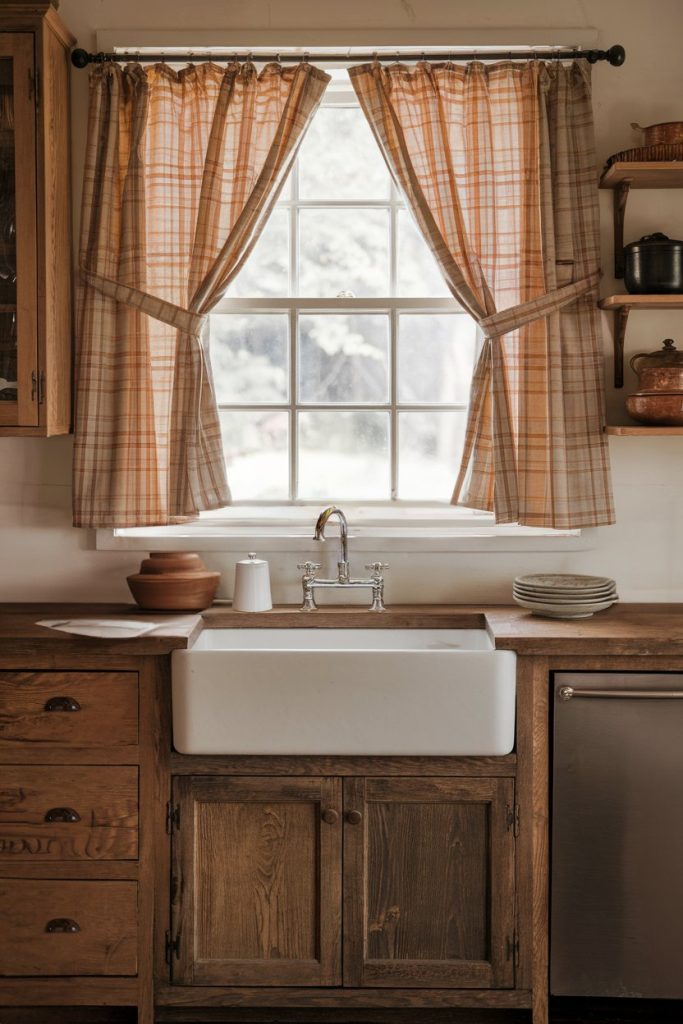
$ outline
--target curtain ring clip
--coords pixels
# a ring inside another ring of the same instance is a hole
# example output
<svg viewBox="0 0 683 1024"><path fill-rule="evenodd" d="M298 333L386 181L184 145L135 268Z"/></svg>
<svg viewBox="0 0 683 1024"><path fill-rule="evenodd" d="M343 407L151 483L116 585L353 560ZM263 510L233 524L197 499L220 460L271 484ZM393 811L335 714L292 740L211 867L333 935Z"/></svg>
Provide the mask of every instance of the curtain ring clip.
<svg viewBox="0 0 683 1024"><path fill-rule="evenodd" d="M301 63L304 64L309 62L309 55L308 51L304 51L302 55L302 58Z"/></svg>

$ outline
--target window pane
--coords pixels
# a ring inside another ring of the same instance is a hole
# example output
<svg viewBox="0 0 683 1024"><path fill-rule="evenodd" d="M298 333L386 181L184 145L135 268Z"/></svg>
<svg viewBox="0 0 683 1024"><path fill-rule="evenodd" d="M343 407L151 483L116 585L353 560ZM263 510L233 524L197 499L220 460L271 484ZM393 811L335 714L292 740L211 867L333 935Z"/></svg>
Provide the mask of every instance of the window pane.
<svg viewBox="0 0 683 1024"><path fill-rule="evenodd" d="M417 296L426 297L450 297L450 293L434 256L418 230L410 214L405 210L399 210L398 215L397 287L397 295L403 297Z"/></svg>
<svg viewBox="0 0 683 1024"><path fill-rule="evenodd" d="M388 199L390 192L390 175L364 115L359 107L335 107L331 106L318 109L301 147L299 161L299 183L300 197L304 200L363 200Z"/></svg>
<svg viewBox="0 0 683 1024"><path fill-rule="evenodd" d="M404 314L399 316L398 349L398 402L415 403L429 403L466 404L468 400L476 347L476 324L467 314Z"/></svg>
<svg viewBox="0 0 683 1024"><path fill-rule="evenodd" d="M299 213L300 239L299 294L303 296L334 297L346 291L355 297L389 295L389 211L351 208L339 209L302 209Z"/></svg>
<svg viewBox="0 0 683 1024"><path fill-rule="evenodd" d="M229 411L221 410L220 415L222 436L229 483L234 501L288 499L289 493L288 453L289 433L289 417L286 411Z"/></svg>
<svg viewBox="0 0 683 1024"><path fill-rule="evenodd" d="M299 322L299 335L298 384L300 401L316 403L385 403L389 396L388 359L389 355L389 324L387 315L325 315L301 316Z"/></svg>
<svg viewBox="0 0 683 1024"><path fill-rule="evenodd" d="M303 411L298 416L299 439L299 495L300 499L345 500L388 500L390 496L389 413L373 411L335 411Z"/></svg>
<svg viewBox="0 0 683 1024"><path fill-rule="evenodd" d="M275 208L272 212L255 246L241 270L229 286L226 293L227 297L286 297L289 293L289 211Z"/></svg>
<svg viewBox="0 0 683 1024"><path fill-rule="evenodd" d="M215 314L211 316L211 359L218 404L247 404L288 401L289 388L288 314L251 314Z"/></svg>
<svg viewBox="0 0 683 1024"><path fill-rule="evenodd" d="M460 458L463 446L467 411L446 411L399 412L398 417L398 453L399 457L398 496L402 499L433 500L448 501L451 497L458 471Z"/></svg>

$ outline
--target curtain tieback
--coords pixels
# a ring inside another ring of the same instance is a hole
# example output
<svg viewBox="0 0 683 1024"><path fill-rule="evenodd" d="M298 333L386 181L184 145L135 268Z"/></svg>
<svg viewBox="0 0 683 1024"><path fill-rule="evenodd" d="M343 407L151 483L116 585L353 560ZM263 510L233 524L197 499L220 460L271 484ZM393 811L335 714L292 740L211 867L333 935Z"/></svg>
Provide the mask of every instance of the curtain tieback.
<svg viewBox="0 0 683 1024"><path fill-rule="evenodd" d="M81 266L81 276L82 280L106 296L134 308L199 340L207 316L192 312L148 293L87 270Z"/></svg>
<svg viewBox="0 0 683 1024"><path fill-rule="evenodd" d="M560 310L580 296L592 290L598 284L601 271L597 270L586 277L562 287L553 290L528 301L501 311L479 321L479 326L487 338L499 337Z"/></svg>

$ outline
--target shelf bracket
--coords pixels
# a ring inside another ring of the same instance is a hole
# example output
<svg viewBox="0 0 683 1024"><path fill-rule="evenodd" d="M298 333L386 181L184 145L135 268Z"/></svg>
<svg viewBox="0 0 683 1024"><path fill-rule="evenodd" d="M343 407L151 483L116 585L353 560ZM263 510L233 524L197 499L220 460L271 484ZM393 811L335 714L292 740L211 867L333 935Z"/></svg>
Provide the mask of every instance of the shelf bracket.
<svg viewBox="0 0 683 1024"><path fill-rule="evenodd" d="M621 280L624 276L624 225L626 205L633 178L625 178L613 191L614 255L614 277Z"/></svg>
<svg viewBox="0 0 683 1024"><path fill-rule="evenodd" d="M630 310L629 307L622 307L615 310L614 321L614 386L617 390L624 387L624 343L627 324Z"/></svg>

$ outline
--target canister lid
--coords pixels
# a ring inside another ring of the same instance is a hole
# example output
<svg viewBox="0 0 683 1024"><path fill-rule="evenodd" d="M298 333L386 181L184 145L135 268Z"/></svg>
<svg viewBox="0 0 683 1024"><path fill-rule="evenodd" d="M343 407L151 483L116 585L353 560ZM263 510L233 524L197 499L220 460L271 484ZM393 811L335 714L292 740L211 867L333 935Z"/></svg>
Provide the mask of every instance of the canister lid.
<svg viewBox="0 0 683 1024"><path fill-rule="evenodd" d="M639 353L633 356L631 360L631 364L634 369L637 361L647 361L647 368L660 367L679 367L683 366L683 351L678 350L673 339L669 338L663 340L662 344L662 348L648 353Z"/></svg>
<svg viewBox="0 0 683 1024"><path fill-rule="evenodd" d="M641 238L628 244L624 247L625 251L637 251L642 247L648 250L653 249L666 248L683 244L681 240L671 239L662 232L657 232L640 237Z"/></svg>
<svg viewBox="0 0 683 1024"><path fill-rule="evenodd" d="M257 558L256 552L247 552L247 559L244 559L237 562L237 565L252 566L256 566L266 564L265 560Z"/></svg>

